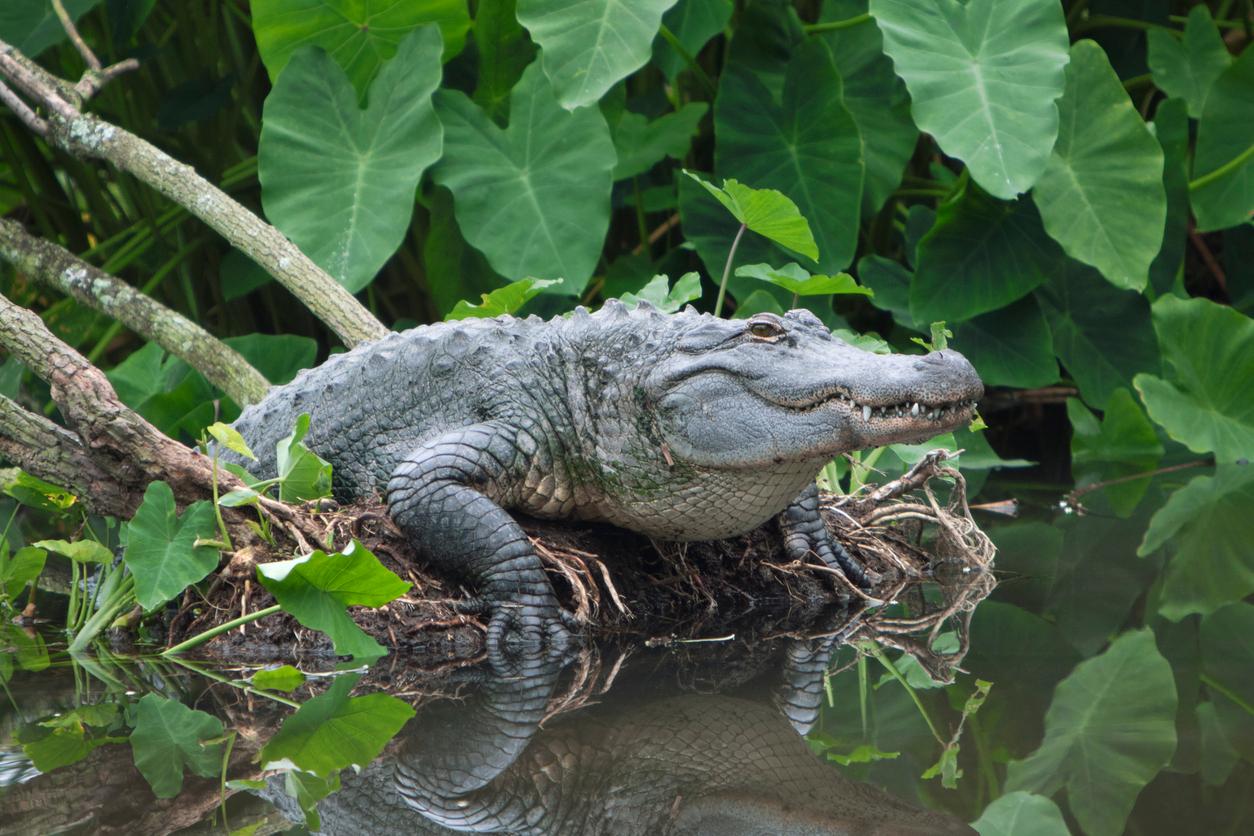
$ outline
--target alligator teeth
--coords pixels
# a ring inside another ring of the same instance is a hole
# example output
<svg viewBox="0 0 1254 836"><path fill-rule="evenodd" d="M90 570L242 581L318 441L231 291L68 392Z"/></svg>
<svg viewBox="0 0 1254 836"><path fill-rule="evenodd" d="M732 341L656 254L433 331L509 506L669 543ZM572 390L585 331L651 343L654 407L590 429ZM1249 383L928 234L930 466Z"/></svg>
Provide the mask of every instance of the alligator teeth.
<svg viewBox="0 0 1254 836"><path fill-rule="evenodd" d="M920 410L920 405L917 401L911 405L911 415L915 417L919 416Z"/></svg>
<svg viewBox="0 0 1254 836"><path fill-rule="evenodd" d="M862 416L864 421L869 421L871 417L872 412L872 408L868 405L864 405L862 408Z"/></svg>

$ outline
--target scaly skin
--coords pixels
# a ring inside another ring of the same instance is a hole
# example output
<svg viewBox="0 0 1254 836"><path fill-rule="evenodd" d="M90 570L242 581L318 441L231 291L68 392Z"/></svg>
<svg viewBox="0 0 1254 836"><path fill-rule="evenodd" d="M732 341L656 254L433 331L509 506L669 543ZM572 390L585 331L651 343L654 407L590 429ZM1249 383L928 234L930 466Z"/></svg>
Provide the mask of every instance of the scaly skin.
<svg viewBox="0 0 1254 836"><path fill-rule="evenodd" d="M565 636L564 617L537 556L509 510L550 518L602 520L661 539L704 540L741 535L780 514L788 552L798 560L813 554L862 585L866 575L830 535L820 519L813 480L826 461L842 452L899 441L918 441L967 423L983 388L969 362L951 350L922 356L874 355L837 340L806 310L729 322L689 311L667 316L644 304L631 311L613 301L594 316L581 309L569 318L472 320L421 327L358 347L304 373L244 412L235 425L261 460L251 467L260 478L275 475L275 446L302 412L312 415L307 445L333 465L335 494L345 500L384 491L394 521L435 567L468 577L492 612L489 645L516 634L529 643Z"/></svg>

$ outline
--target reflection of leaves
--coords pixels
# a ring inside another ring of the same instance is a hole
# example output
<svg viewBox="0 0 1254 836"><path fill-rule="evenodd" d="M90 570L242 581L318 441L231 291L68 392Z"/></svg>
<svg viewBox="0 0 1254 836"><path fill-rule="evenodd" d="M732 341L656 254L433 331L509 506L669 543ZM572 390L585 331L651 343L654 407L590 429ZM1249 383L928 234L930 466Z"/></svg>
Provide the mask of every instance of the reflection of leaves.
<svg viewBox="0 0 1254 836"><path fill-rule="evenodd" d="M1069 836L1069 831L1061 812L1053 801L1043 796L1017 790L994 800L971 826L982 836Z"/></svg>
<svg viewBox="0 0 1254 836"><path fill-rule="evenodd" d="M326 778L349 766L361 768L369 764L414 714L414 710L401 700L384 693L375 693L360 697L349 697L360 676L339 676L327 692L306 702L292 715L285 720L281 728L265 746L259 756L264 769L291 767Z"/></svg>
<svg viewBox="0 0 1254 836"><path fill-rule="evenodd" d="M1168 543L1171 556L1162 579L1162 596L1158 611L1167 618L1180 619L1191 613L1207 613L1232 600L1239 600L1254 591L1254 526L1254 467L1230 465L1217 468L1214 476L1197 476L1174 494L1154 516L1136 553L1145 557Z"/></svg>
<svg viewBox="0 0 1254 836"><path fill-rule="evenodd" d="M122 557L135 580L135 595L140 604L149 611L180 594L189 585L202 579L218 566L219 554L214 547L193 545L197 539L214 537L216 531L214 510L210 502L200 501L189 505L182 515L178 515L170 486L161 480L149 484L140 506L127 526L127 545Z"/></svg>
<svg viewBox="0 0 1254 836"><path fill-rule="evenodd" d="M283 665L277 668L257 671L249 680L254 686L262 689L289 692L296 689L306 681L305 675L298 669L290 665Z"/></svg>
<svg viewBox="0 0 1254 836"><path fill-rule="evenodd" d="M280 606L306 626L327 633L331 638L338 654L360 657L377 657L386 651L359 628L345 612L347 606L380 607L407 591L410 586L380 564L377 558L354 540L342 553L330 554L317 550L305 557L258 565L257 570L260 581L275 597Z"/></svg>
<svg viewBox="0 0 1254 836"><path fill-rule="evenodd" d="M222 743L206 744L202 741L223 736L223 726L218 719L206 713L188 708L178 701L164 698L154 694L147 694L136 704L134 729L130 738L135 765L151 786L155 795L160 798L172 798L182 789L184 767L205 778L218 774L221 763Z"/></svg>
<svg viewBox="0 0 1254 836"><path fill-rule="evenodd" d="M1154 303L1153 318L1167 373L1166 380L1147 374L1138 374L1133 382L1145 403L1151 418L1172 436L1197 453L1213 452L1220 462L1230 462L1254 452L1254 398L1250 394L1249 382L1254 380L1254 320L1233 309L1202 298L1184 300L1167 295Z"/></svg>
<svg viewBox="0 0 1254 836"><path fill-rule="evenodd" d="M1156 467L1164 452L1155 429L1127 389L1117 389L1110 398L1101 422L1077 399L1068 399L1067 412L1073 428L1071 447L1073 466L1077 472L1076 487L1152 471ZM1108 485L1104 490L1116 513L1126 517L1148 490L1151 479L1147 478Z"/></svg>
<svg viewBox="0 0 1254 836"><path fill-rule="evenodd" d="M1176 744L1175 718L1177 698L1171 667L1157 650L1152 631L1142 630L1123 634L1101 655L1082 663L1058 685L1045 720L1046 734L1040 748L1026 759L1009 764L1006 789L1034 791L1051 796L1065 785L1069 807L1086 833L1096 836L1113 836L1121 832L1138 794L1170 759Z"/></svg>

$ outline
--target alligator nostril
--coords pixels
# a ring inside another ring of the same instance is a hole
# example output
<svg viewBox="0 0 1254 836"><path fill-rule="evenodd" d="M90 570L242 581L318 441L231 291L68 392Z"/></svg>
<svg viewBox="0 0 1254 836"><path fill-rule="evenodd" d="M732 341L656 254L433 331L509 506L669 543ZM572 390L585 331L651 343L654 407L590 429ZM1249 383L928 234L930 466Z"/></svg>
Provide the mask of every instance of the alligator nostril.
<svg viewBox="0 0 1254 836"><path fill-rule="evenodd" d="M944 365L947 359L943 352L944 351L937 351L923 356L919 359L923 362L933 365Z"/></svg>

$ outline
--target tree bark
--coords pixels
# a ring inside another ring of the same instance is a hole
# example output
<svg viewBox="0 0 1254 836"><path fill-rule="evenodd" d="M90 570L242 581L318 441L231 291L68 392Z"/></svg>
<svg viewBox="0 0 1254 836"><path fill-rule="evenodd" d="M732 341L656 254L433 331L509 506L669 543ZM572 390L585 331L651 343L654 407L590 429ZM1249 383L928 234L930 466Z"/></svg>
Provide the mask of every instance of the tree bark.
<svg viewBox="0 0 1254 836"><path fill-rule="evenodd" d="M185 361L239 404L246 405L259 401L269 389L270 383L238 353L195 323L120 280L77 258L62 248L29 235L14 221L0 219L0 256L33 279L73 297L80 302L116 319L143 337L154 342Z"/></svg>

